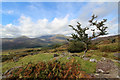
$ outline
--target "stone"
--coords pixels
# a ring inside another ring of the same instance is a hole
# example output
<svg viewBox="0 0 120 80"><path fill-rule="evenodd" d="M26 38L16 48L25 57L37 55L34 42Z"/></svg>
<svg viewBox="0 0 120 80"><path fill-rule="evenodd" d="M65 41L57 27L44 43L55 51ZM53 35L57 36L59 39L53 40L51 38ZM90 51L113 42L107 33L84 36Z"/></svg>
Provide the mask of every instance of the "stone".
<svg viewBox="0 0 120 80"><path fill-rule="evenodd" d="M114 53L114 54L115 57L119 57L120 59L120 53Z"/></svg>
<svg viewBox="0 0 120 80"><path fill-rule="evenodd" d="M59 55L58 54L54 54L54 57L58 57Z"/></svg>
<svg viewBox="0 0 120 80"><path fill-rule="evenodd" d="M106 59L107 58L103 57L102 56L101 61L105 61Z"/></svg>
<svg viewBox="0 0 120 80"><path fill-rule="evenodd" d="M84 57L83 60L89 60L91 58Z"/></svg>
<svg viewBox="0 0 120 80"><path fill-rule="evenodd" d="M67 59L71 59L71 57L67 57Z"/></svg>
<svg viewBox="0 0 120 80"><path fill-rule="evenodd" d="M103 61L103 60L97 62L96 67L96 72L99 73L108 74L117 75L118 69L117 67L112 60L110 60L106 59L106 60Z"/></svg>
<svg viewBox="0 0 120 80"><path fill-rule="evenodd" d="M97 60L95 59L91 59L88 61L93 62L97 62Z"/></svg>
<svg viewBox="0 0 120 80"><path fill-rule="evenodd" d="M16 62L19 60L19 57L13 57L13 61Z"/></svg>

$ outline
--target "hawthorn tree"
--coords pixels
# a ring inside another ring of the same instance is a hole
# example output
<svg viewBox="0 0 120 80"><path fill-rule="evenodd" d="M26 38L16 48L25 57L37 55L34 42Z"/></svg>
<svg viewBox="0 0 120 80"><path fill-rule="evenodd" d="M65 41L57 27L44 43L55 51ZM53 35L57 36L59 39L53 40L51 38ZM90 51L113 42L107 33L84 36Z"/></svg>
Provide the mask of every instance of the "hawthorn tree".
<svg viewBox="0 0 120 80"><path fill-rule="evenodd" d="M95 20L97 17L97 16L93 14L92 17L93 18L88 21L90 24L89 26L95 26L95 29L93 29L89 30L91 29L87 27L83 28L81 27L81 23L77 22L77 23L76 27L78 28L75 28L71 25L68 26L71 27L76 33L77 34L72 33L74 34L70 34L73 36L71 38L75 40L83 42L85 44L85 48L87 49L85 49L83 57L85 57L86 53L88 50L88 45L90 45L92 39L98 37L102 35L107 35L108 34L106 30L108 27L106 27L104 23L108 20L106 19L102 19L104 20L97 22L99 21ZM92 31L92 35L91 36L85 32L88 30ZM69 40L67 41L73 41L71 40L67 39Z"/></svg>

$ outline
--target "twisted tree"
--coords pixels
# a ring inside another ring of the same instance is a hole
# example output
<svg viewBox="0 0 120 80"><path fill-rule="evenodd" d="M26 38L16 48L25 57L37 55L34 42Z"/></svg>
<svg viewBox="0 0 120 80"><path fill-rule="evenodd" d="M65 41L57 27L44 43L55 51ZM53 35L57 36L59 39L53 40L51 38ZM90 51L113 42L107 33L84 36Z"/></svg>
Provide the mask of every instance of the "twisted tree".
<svg viewBox="0 0 120 80"><path fill-rule="evenodd" d="M98 16L94 15L91 17L93 18L88 21L90 24L89 26L95 26L95 29L91 29L92 33L91 37L90 35L86 33L87 30L91 30L87 27L83 28L81 27L81 23L77 22L77 26L76 24L77 28L75 28L71 25L68 26L71 27L76 33L77 34L72 33L74 34L70 34L73 36L71 38L75 40L83 42L85 45L86 49L85 49L83 57L85 57L86 53L88 50L88 46L91 42L92 39L98 37L102 35L107 35L108 34L106 30L108 27L106 27L104 23L108 20L106 19L102 19L104 20L97 22L99 21L95 20L97 17ZM69 39L68 39L68 41L73 41Z"/></svg>

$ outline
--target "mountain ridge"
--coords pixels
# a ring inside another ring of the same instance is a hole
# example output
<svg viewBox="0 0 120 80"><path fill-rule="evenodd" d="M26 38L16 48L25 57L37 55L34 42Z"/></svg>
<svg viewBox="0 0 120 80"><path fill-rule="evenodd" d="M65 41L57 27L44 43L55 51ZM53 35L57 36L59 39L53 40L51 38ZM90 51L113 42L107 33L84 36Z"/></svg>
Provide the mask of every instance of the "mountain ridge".
<svg viewBox="0 0 120 80"><path fill-rule="evenodd" d="M12 49L26 48L30 48L43 47L48 46L59 43L65 43L67 40L65 36L61 36L61 38L55 38L59 35L51 35L47 36L49 35L45 35L40 37L34 38L30 38L26 36L22 36L15 38L2 38L2 48L3 50Z"/></svg>

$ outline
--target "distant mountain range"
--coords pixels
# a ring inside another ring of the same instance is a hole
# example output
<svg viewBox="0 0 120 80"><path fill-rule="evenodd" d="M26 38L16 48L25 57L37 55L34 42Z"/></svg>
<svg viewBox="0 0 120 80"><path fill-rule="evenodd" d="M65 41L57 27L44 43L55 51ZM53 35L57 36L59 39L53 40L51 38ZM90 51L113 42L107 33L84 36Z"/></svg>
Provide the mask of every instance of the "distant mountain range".
<svg viewBox="0 0 120 80"><path fill-rule="evenodd" d="M12 49L27 48L35 48L39 47L37 48L42 47L48 47L54 44L58 44L65 43L68 41L66 40L71 38L70 37L58 34L59 35L46 35L35 38L31 38L24 36L23 36L16 38L2 38L2 49L5 50ZM100 37L93 40L92 39L92 43L99 43L101 41L110 39L114 39L119 36L119 40L120 39L120 35L113 35L115 36Z"/></svg>
<svg viewBox="0 0 120 80"><path fill-rule="evenodd" d="M67 42L67 38L70 38L68 36L60 35L46 35L39 37L35 38L31 38L24 36L23 36L16 38L2 38L2 48L3 50L12 49L27 48L33 48L42 47L46 47L54 44L63 43Z"/></svg>

